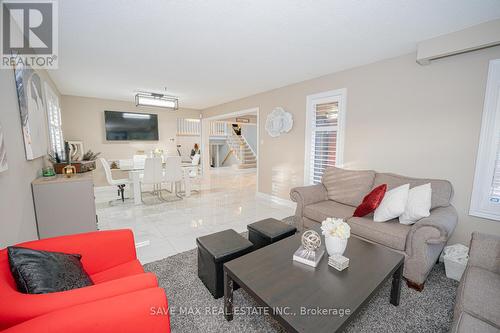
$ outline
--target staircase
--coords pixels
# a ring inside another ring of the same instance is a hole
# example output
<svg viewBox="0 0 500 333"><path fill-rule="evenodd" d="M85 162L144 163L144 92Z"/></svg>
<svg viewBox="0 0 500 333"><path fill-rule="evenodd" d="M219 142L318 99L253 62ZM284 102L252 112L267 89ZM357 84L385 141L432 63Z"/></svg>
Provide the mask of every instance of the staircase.
<svg viewBox="0 0 500 333"><path fill-rule="evenodd" d="M231 151L236 157L240 163L238 164L238 168L242 169L253 168L257 168L257 158L255 154L252 149L243 136L235 135L237 134L233 133L227 137L227 143L229 146Z"/></svg>

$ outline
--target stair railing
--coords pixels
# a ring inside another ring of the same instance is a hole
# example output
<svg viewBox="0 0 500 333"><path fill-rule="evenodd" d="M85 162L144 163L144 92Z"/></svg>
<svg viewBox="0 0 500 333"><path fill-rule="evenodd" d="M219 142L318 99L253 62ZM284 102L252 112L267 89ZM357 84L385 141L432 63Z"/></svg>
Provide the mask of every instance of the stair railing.
<svg viewBox="0 0 500 333"><path fill-rule="evenodd" d="M226 161L231 151L239 161L241 165L246 163L245 147L248 147L251 151L256 160L257 156L255 152L246 139L243 135L237 135L233 127L231 127L228 134L226 141L229 147L229 151L223 163Z"/></svg>
<svg viewBox="0 0 500 333"><path fill-rule="evenodd" d="M249 148L252 152L255 157L257 157L257 155L253 148L252 147L248 142L248 140L244 137L243 133L241 136L242 140L244 140Z"/></svg>

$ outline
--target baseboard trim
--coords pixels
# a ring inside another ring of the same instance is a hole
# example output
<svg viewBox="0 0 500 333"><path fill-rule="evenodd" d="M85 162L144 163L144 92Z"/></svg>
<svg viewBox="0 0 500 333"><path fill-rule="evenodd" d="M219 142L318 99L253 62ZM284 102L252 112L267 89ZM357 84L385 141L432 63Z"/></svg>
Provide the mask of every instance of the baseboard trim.
<svg viewBox="0 0 500 333"><path fill-rule="evenodd" d="M112 185L107 185L105 186L94 186L94 193L106 193L111 191L115 191L116 193L116 186Z"/></svg>
<svg viewBox="0 0 500 333"><path fill-rule="evenodd" d="M290 200L284 199L276 196L261 192L257 192L256 195L256 197L269 200L275 203L283 205L295 209L297 204L294 202Z"/></svg>

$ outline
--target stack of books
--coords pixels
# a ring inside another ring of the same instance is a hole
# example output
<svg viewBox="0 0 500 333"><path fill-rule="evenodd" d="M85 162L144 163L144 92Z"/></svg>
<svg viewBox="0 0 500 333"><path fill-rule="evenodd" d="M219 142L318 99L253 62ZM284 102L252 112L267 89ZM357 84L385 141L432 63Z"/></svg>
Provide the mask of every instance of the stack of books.
<svg viewBox="0 0 500 333"><path fill-rule="evenodd" d="M349 265L349 259L341 255L332 255L334 256L330 256L328 262L329 266L333 267L338 270L341 271L348 267Z"/></svg>
<svg viewBox="0 0 500 333"><path fill-rule="evenodd" d="M295 252L293 256L293 260L316 268L323 255L325 251L323 251L325 250L320 248L313 251L307 250L302 246L300 246L300 248Z"/></svg>

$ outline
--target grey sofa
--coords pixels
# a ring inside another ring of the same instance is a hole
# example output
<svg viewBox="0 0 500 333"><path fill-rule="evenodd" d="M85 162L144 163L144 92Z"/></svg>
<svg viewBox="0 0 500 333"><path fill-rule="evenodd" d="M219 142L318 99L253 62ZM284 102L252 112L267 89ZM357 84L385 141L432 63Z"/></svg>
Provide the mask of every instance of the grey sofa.
<svg viewBox="0 0 500 333"><path fill-rule="evenodd" d="M451 331L453 333L472 333L476 332L487 333L500 333L500 237L477 233L473 233L469 253L469 260L458 289L454 312L454 318Z"/></svg>
<svg viewBox="0 0 500 333"><path fill-rule="evenodd" d="M325 170L321 183L316 185L293 188L290 193L291 199L297 203L295 217L301 227L309 227L316 223L320 223L328 217L345 218L351 229L351 233L366 240L386 246L405 255L404 275L409 286L418 290L422 290L426 277L436 262L441 252L457 223L457 214L450 202L453 192L451 183L445 180L411 178L389 173L380 173L370 170L356 171L330 167ZM431 215L418 221L412 225L404 225L399 223L397 219L382 223L374 223L372 214L361 218L352 217L355 208L361 203L364 196L373 188L382 184L387 184L388 190L401 185L409 183L411 187L425 184L430 182L432 189L432 200Z"/></svg>

